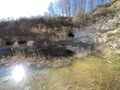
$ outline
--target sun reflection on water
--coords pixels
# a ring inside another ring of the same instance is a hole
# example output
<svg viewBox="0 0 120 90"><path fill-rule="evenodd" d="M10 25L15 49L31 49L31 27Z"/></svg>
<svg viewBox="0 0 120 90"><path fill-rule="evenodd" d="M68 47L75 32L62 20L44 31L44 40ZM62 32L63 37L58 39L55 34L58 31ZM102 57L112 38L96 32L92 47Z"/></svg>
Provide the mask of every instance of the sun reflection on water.
<svg viewBox="0 0 120 90"><path fill-rule="evenodd" d="M12 73L12 79L17 82L18 82L22 81L25 77L25 70L23 66L24 65L16 65L13 70Z"/></svg>

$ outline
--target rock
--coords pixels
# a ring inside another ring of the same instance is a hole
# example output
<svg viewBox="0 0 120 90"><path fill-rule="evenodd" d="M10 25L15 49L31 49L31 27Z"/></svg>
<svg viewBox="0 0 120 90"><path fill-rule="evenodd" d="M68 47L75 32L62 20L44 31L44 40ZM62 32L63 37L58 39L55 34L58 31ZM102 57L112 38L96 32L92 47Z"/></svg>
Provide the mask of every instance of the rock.
<svg viewBox="0 0 120 90"><path fill-rule="evenodd" d="M34 43L34 42L35 41L31 40L27 42L27 46L32 47L33 47Z"/></svg>
<svg viewBox="0 0 120 90"><path fill-rule="evenodd" d="M113 15L112 13L107 15L106 17L102 16L98 17L98 19L92 24L88 26L81 28L80 27L78 31L78 29L75 31L74 32L75 37L80 38L81 41L83 41L87 40L88 43L91 39L95 44L97 44L99 46L100 46L103 48L101 49L104 53L104 50L116 54L116 53L119 54L120 48L120 38L119 40L120 36L120 13L119 11L117 12ZM80 57L83 56L79 53L75 54ZM72 48L68 46L67 46L67 48Z"/></svg>
<svg viewBox="0 0 120 90"><path fill-rule="evenodd" d="M111 64L113 62L110 61L106 61Z"/></svg>
<svg viewBox="0 0 120 90"><path fill-rule="evenodd" d="M26 90L31 90L31 87L29 86L27 86L23 89Z"/></svg>
<svg viewBox="0 0 120 90"><path fill-rule="evenodd" d="M9 79L5 79L7 80L3 80L3 83L5 83L9 82Z"/></svg>
<svg viewBox="0 0 120 90"><path fill-rule="evenodd" d="M12 46L14 48L19 47L19 43L16 41L15 41Z"/></svg>
<svg viewBox="0 0 120 90"><path fill-rule="evenodd" d="M9 82L11 77L9 76L8 76L4 78L2 82L5 83Z"/></svg>
<svg viewBox="0 0 120 90"><path fill-rule="evenodd" d="M0 39L0 45L2 45L2 39Z"/></svg>

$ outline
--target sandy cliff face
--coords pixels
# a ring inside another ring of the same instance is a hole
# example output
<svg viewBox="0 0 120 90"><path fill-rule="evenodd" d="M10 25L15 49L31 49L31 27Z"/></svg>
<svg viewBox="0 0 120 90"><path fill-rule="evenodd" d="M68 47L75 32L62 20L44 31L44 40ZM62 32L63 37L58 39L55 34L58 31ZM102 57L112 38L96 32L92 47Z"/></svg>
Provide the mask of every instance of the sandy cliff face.
<svg viewBox="0 0 120 90"><path fill-rule="evenodd" d="M87 26L83 26L83 27L79 29L75 29L74 32L75 36L78 37L80 37L78 38L82 40L80 41L91 41L95 43L96 43L98 49L99 48L102 52L109 53L120 54L120 5L119 7L120 3L120 0L115 0L117 1L113 3L108 6L101 7L97 9L93 12L93 16L95 16L91 18L94 19L94 23L91 24ZM100 13L104 13L100 11L102 7L103 10L107 10L108 11L103 14L100 14ZM98 13L99 11L99 14Z"/></svg>

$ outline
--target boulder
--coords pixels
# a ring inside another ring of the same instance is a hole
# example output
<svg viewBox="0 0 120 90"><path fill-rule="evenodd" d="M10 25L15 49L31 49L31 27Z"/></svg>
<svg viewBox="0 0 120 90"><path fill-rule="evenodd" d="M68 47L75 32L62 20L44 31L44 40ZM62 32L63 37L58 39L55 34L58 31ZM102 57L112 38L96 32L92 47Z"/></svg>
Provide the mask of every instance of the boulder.
<svg viewBox="0 0 120 90"><path fill-rule="evenodd" d="M19 47L19 43L16 41L15 41L12 46L14 48L15 48Z"/></svg>
<svg viewBox="0 0 120 90"><path fill-rule="evenodd" d="M27 42L27 46L29 47L33 47L34 43L34 42L35 41L31 40Z"/></svg>

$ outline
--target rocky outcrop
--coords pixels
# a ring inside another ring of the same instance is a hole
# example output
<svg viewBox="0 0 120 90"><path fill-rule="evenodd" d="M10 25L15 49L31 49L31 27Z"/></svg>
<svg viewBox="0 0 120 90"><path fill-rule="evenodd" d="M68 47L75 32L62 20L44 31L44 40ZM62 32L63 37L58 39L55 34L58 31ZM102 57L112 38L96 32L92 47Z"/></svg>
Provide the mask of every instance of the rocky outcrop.
<svg viewBox="0 0 120 90"><path fill-rule="evenodd" d="M17 41L13 43L12 47L15 48L19 47L19 43Z"/></svg>
<svg viewBox="0 0 120 90"><path fill-rule="evenodd" d="M118 11L114 13L110 13L106 16L101 15L100 17L97 17L98 19L96 22L91 25L83 27L79 29L78 28L74 29L76 28L73 29L75 37L77 37L82 41L91 41L95 43L96 43L96 44L99 48L100 50L101 48L102 52L109 53L120 54L120 11Z"/></svg>

